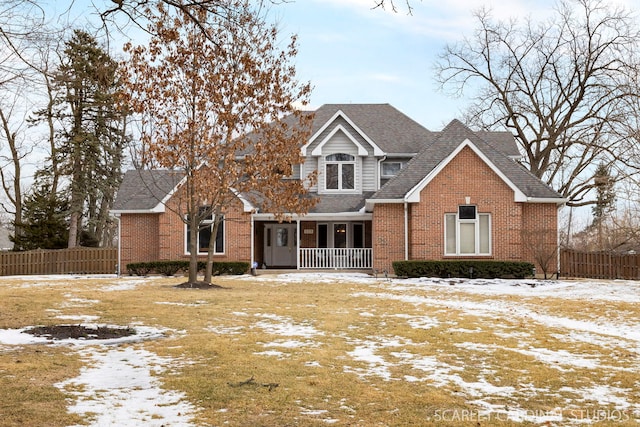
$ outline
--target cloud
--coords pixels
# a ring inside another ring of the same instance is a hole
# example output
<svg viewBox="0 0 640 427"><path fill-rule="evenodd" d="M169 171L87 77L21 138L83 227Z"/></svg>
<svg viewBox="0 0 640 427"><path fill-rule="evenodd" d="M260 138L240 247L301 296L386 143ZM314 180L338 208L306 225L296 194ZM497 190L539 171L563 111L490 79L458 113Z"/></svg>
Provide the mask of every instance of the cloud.
<svg viewBox="0 0 640 427"><path fill-rule="evenodd" d="M548 16L555 4L554 0L412 0L408 0L411 8L411 15L404 0L394 0L397 12L393 12L390 7L384 8L374 8L376 0L313 0L338 9L348 10L382 25L396 28L403 32L425 36L436 39L449 41L460 38L463 34L467 34L477 25L473 13L483 7L491 10L493 17L498 20L507 20L512 18L539 17ZM628 2L631 0L611 0L619 2ZM391 0L385 0L389 5Z"/></svg>

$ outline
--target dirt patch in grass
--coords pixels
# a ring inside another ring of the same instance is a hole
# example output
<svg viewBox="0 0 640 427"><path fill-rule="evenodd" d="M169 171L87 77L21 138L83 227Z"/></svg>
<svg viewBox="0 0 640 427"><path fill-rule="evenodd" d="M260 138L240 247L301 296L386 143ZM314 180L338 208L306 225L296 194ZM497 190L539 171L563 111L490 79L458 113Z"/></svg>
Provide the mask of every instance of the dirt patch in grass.
<svg viewBox="0 0 640 427"><path fill-rule="evenodd" d="M195 282L186 282L175 286L176 288L187 289L226 289L225 287L215 284L210 283L203 281L199 281Z"/></svg>
<svg viewBox="0 0 640 427"><path fill-rule="evenodd" d="M101 326L65 325L52 325L50 326L40 326L27 329L25 332L40 337L47 337L54 340L71 339L93 339L97 340L108 339L112 339L130 336L136 334L135 330L129 327L124 328Z"/></svg>

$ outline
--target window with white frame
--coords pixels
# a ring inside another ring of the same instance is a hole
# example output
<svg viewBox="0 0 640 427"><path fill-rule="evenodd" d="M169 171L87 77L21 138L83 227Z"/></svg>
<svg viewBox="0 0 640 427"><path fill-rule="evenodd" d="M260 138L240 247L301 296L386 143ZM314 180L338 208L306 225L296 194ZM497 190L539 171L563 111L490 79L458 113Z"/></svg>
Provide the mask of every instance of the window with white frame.
<svg viewBox="0 0 640 427"><path fill-rule="evenodd" d="M491 255L491 216L487 213L478 213L475 205L460 205L457 213L451 213L445 214L445 255Z"/></svg>
<svg viewBox="0 0 640 427"><path fill-rule="evenodd" d="M337 153L325 156L325 188L328 190L355 190L355 156L343 153Z"/></svg>
<svg viewBox="0 0 640 427"><path fill-rule="evenodd" d="M203 221L201 229L198 233L197 240L198 253L203 254L208 253L210 241L212 235L213 225L213 217L210 216ZM214 254L224 254L224 235L225 225L224 218L223 216L219 223L215 239ZM186 253L190 253L190 225L186 224L185 240L186 244Z"/></svg>

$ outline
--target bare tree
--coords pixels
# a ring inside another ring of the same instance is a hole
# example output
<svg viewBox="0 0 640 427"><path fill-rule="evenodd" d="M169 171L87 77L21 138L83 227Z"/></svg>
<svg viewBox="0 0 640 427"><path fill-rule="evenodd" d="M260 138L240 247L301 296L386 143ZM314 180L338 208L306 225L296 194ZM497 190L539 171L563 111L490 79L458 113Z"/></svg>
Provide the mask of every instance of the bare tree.
<svg viewBox="0 0 640 427"><path fill-rule="evenodd" d="M287 213L305 213L313 203L311 199L303 197L306 192L305 182L285 178L292 174L293 166L302 162L300 148L310 131L310 117L294 108L296 102L307 103L310 90L310 84L300 84L295 77L295 68L289 63L297 52L295 36L285 49L278 48L277 31L266 23L260 13L252 8L247 0L228 1L231 12L223 16L196 9L174 14L163 6L159 6L149 46L126 46L131 57L127 62L130 99L126 102L149 123L142 136L148 158L154 163L164 168L178 171L184 178L169 207L189 228L189 244L190 258L189 283L197 282L198 231L210 228L210 233L205 282L210 283L217 230L225 215L241 194L246 198L258 192L261 209L283 219ZM189 13L196 15L205 30L193 22ZM292 120L281 120L285 116Z"/></svg>
<svg viewBox="0 0 640 427"><path fill-rule="evenodd" d="M373 8L389 9L395 13L399 12L398 11L397 2L396 0L373 0ZM407 13L412 14L413 8L410 0L404 0L405 8L406 6Z"/></svg>
<svg viewBox="0 0 640 427"><path fill-rule="evenodd" d="M23 196L22 181L23 175L22 171L23 161L32 151L32 147L25 142L24 123L25 114L23 105L19 102L24 96L18 89L12 94L7 92L6 84L0 87L3 93L3 98L0 102L0 183L9 204L0 203L4 212L11 215L14 226L14 235L21 234Z"/></svg>
<svg viewBox="0 0 640 427"><path fill-rule="evenodd" d="M542 270L545 279L554 275L557 271L557 264L559 247L557 243L556 230L542 229L535 229L533 230L522 230L521 235L524 249L532 258L538 267Z"/></svg>
<svg viewBox="0 0 640 427"><path fill-rule="evenodd" d="M638 132L633 114L638 111L640 63L638 55L640 44L640 25L633 14L621 8L614 8L601 0L560 1L552 18L544 22L525 21L495 22L486 9L475 13L479 24L473 36L445 47L436 66L437 79L443 90L457 95L477 86L466 121L486 129L505 128L513 133L524 156L524 163L533 174L544 180L568 199L570 207L595 203L593 197L595 165L600 164L611 169L616 180L623 179L639 167L635 146L630 138Z"/></svg>

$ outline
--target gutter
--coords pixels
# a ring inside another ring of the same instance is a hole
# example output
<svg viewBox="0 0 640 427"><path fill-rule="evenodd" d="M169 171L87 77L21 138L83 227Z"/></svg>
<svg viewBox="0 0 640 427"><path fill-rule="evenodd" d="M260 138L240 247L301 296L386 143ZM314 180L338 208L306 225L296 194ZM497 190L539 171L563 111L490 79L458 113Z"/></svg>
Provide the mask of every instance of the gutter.
<svg viewBox="0 0 640 427"><path fill-rule="evenodd" d="M555 203L558 205L563 205L567 203L569 199L563 198L545 198L527 197L526 202L531 203Z"/></svg>
<svg viewBox="0 0 640 427"><path fill-rule="evenodd" d="M121 275L121 222L120 213L116 213L112 215L117 221L118 222L117 233L118 238L117 249L117 259L116 274L119 278Z"/></svg>

